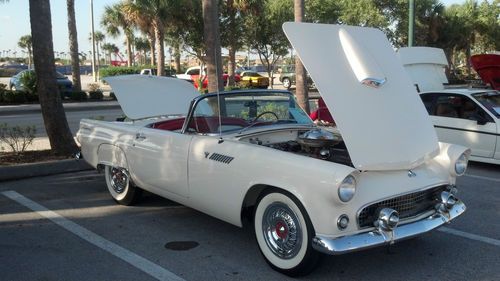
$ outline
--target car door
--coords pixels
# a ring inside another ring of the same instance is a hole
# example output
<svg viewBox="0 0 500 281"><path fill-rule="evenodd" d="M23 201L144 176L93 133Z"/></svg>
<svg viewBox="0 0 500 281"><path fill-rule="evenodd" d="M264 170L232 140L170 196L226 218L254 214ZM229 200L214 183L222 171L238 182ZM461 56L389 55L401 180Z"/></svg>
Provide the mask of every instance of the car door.
<svg viewBox="0 0 500 281"><path fill-rule="evenodd" d="M128 161L135 176L138 185L146 188L152 189L160 193L166 191L184 197L188 197L187 166L189 148L192 136L170 131L144 127L139 129L136 133L134 142L130 150Z"/></svg>
<svg viewBox="0 0 500 281"><path fill-rule="evenodd" d="M497 127L492 117L473 100L465 95L454 93L433 93L421 95L423 102L430 114L440 141L462 145L471 148L472 155L480 157L493 157L495 152L497 137Z"/></svg>

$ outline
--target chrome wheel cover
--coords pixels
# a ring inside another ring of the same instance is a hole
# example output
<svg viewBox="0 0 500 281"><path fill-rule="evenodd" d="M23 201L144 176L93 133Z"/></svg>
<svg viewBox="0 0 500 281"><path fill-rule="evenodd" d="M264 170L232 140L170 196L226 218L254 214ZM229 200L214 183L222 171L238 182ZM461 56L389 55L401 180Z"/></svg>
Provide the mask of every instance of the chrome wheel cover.
<svg viewBox="0 0 500 281"><path fill-rule="evenodd" d="M127 170L123 168L111 167L110 166L109 178L109 182L114 191L119 194L123 193L127 186L129 181L129 176Z"/></svg>
<svg viewBox="0 0 500 281"><path fill-rule="evenodd" d="M291 81L287 78L283 80L283 85L285 88L289 88L291 83Z"/></svg>
<svg viewBox="0 0 500 281"><path fill-rule="evenodd" d="M279 202L275 202L266 207L262 221L262 230L264 238L268 247L272 252L274 254L280 258L285 259L290 259L296 256L300 250L302 245L302 229L298 218L294 212L285 204Z"/></svg>

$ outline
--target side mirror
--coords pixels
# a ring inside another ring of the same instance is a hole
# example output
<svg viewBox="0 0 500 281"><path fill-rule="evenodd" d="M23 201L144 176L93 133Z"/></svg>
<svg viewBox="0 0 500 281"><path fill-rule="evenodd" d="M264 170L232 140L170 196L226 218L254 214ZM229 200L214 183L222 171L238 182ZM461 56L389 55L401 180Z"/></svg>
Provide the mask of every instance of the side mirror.
<svg viewBox="0 0 500 281"><path fill-rule="evenodd" d="M488 119L483 116L482 114L476 113L472 116L474 120L476 120L478 125L484 125L488 123Z"/></svg>

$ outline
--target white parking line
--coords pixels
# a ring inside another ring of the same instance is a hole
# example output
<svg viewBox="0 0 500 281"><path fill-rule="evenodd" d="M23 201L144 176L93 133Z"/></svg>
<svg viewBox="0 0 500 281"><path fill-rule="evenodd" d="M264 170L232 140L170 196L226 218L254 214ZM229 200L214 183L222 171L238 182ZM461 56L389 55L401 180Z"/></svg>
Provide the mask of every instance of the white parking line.
<svg viewBox="0 0 500 281"><path fill-rule="evenodd" d="M483 176L474 175L466 174L465 176L467 177L479 179L484 180L498 182L500 182L500 179L499 178L495 178Z"/></svg>
<svg viewBox="0 0 500 281"><path fill-rule="evenodd" d="M122 247L98 235L75 223L33 201L14 191L6 191L1 194L30 209L40 215L50 220L70 232L92 244L104 250L130 264L140 270L159 280L165 280L180 281L185 280L180 277L158 265Z"/></svg>
<svg viewBox="0 0 500 281"><path fill-rule="evenodd" d="M478 235L465 232L446 227L442 227L436 230L458 236L472 240L478 241L500 247L500 240L498 240L491 238Z"/></svg>

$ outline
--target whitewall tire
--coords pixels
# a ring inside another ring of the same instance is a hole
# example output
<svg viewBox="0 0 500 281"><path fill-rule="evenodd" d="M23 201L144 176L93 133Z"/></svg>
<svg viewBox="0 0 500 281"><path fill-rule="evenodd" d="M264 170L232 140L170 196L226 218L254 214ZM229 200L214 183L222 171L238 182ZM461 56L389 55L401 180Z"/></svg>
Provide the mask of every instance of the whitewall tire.
<svg viewBox="0 0 500 281"><path fill-rule="evenodd" d="M312 225L304 209L298 200L290 194L278 191L273 191L263 195L258 203L254 216L254 227L256 239L262 254L270 265L276 270L290 276L299 276L309 273L316 265L319 259L319 253L312 248L312 240L314 233Z"/></svg>
<svg viewBox="0 0 500 281"><path fill-rule="evenodd" d="M142 190L133 184L130 179L130 175L126 168L109 166L105 166L105 177L108 190L114 200L118 203L122 205L131 205L135 203L141 194Z"/></svg>

